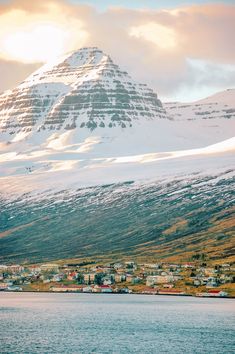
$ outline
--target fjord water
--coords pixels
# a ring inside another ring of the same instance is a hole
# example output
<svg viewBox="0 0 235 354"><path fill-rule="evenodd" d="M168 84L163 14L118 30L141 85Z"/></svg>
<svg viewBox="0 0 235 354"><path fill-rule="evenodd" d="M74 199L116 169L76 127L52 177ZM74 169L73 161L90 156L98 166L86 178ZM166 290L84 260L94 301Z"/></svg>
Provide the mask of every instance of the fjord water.
<svg viewBox="0 0 235 354"><path fill-rule="evenodd" d="M235 303L234 299L213 299L167 296L84 294L21 293L0 293L0 323L1 353L22 353L26 354L47 353L135 353L208 353L225 354L234 353Z"/></svg>

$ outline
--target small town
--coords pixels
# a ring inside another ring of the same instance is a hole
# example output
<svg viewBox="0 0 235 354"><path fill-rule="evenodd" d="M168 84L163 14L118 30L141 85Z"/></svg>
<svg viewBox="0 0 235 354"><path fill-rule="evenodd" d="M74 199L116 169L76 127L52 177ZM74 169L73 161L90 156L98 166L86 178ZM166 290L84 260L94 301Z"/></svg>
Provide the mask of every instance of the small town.
<svg viewBox="0 0 235 354"><path fill-rule="evenodd" d="M205 297L235 297L235 286L234 265L227 263L210 266L202 262L194 262L177 264L163 263L146 263L140 264L132 260L122 262L110 263L102 265L95 262L84 262L76 264L64 264L50 263L31 265L0 265L0 291L30 291L61 292L100 293L109 293L161 295L179 295Z"/></svg>

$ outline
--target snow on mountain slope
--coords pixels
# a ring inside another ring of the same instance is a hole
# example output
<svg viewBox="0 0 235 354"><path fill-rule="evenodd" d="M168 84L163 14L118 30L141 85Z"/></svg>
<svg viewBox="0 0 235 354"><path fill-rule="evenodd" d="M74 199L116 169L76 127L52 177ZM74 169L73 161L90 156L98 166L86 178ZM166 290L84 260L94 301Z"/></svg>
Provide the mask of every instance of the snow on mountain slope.
<svg viewBox="0 0 235 354"><path fill-rule="evenodd" d="M208 97L197 101L196 103L208 104L220 104L225 108L231 106L235 107L235 89L227 89L227 90L220 92L217 93ZM225 113L230 113L228 112L226 112L226 108L224 111ZM230 112L231 113L235 113L234 111L232 112Z"/></svg>
<svg viewBox="0 0 235 354"><path fill-rule="evenodd" d="M204 99L191 103L165 103L164 106L169 116L176 122L185 127L189 126L200 135L207 134L207 144L217 143L222 140L233 137L235 130L235 89L228 89L228 90L221 92Z"/></svg>
<svg viewBox="0 0 235 354"><path fill-rule="evenodd" d="M234 163L235 99L235 90L229 90L191 104L167 103L163 105L154 92L145 85L134 82L125 71L121 71L113 62L110 57L97 48L84 48L66 55L54 62L45 65L34 73L15 89L3 93L0 97L0 175L2 188L14 191L18 188L24 191L50 187L57 185L80 185L108 183L128 179L155 178L168 174L190 173L209 168L228 168Z"/></svg>
<svg viewBox="0 0 235 354"><path fill-rule="evenodd" d="M160 101L155 93L144 85L133 82L126 72L120 70L118 66L113 63L109 56L96 48L85 48L64 57L55 63L46 65L33 74L14 90L4 94L0 97L1 131L15 136L23 131L30 135L34 132L63 130L84 129L92 131L98 127L103 128L121 127L122 128L131 127L135 119L147 119L166 118L165 114Z"/></svg>

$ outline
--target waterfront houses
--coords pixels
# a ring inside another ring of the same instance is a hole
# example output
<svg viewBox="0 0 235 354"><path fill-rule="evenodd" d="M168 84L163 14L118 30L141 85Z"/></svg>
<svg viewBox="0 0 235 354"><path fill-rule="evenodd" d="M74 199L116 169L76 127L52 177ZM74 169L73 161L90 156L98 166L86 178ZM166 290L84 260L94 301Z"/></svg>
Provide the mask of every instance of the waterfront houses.
<svg viewBox="0 0 235 354"><path fill-rule="evenodd" d="M140 263L130 260L130 261L101 264L96 264L95 261L82 264L67 264L49 263L29 265L0 265L0 290L3 291L41 291L66 292L85 292L108 293L132 293L175 295L192 294L190 295L217 297L235 296L235 288L234 265L226 263L219 265L215 265L197 262L184 263L180 264L174 263L155 262L149 263Z"/></svg>

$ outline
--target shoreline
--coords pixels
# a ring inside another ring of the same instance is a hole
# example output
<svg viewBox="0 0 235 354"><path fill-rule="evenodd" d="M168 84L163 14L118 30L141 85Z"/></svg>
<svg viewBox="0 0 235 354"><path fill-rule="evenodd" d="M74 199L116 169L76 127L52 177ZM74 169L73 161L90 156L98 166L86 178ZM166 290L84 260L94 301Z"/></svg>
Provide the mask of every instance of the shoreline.
<svg viewBox="0 0 235 354"><path fill-rule="evenodd" d="M93 295L135 295L154 296L165 296L170 297L168 296L183 297L206 298L225 299L235 299L235 296L198 296L191 294L162 294L136 293L117 293L113 292L113 293L92 292L88 292L68 291L61 292L51 291L35 291L31 290L23 291L9 291L3 290L5 291L0 291L0 293L8 293L6 294L13 293L35 293L54 294L75 294L82 295L80 294Z"/></svg>

